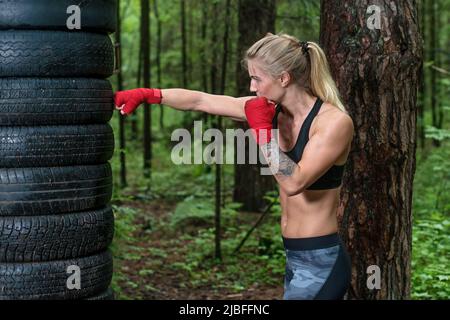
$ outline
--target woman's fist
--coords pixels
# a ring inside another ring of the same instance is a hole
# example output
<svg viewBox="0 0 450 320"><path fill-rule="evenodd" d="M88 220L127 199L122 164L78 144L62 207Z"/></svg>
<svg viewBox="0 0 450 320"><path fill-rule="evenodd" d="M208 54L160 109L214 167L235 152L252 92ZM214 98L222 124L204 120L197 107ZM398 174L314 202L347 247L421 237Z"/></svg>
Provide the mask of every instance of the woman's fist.
<svg viewBox="0 0 450 320"><path fill-rule="evenodd" d="M247 101L245 104L245 111L246 117L250 127L255 130L256 135L255 138L259 145L263 145L271 140L271 135L272 123L275 113L275 104L269 101L264 97L259 97ZM264 130L266 131L264 135Z"/></svg>
<svg viewBox="0 0 450 320"><path fill-rule="evenodd" d="M153 89L140 88L136 89L115 92L114 100L116 107L120 111L122 115L128 115L134 112L137 107L144 102L148 104L160 104L162 99L161 90L159 89Z"/></svg>

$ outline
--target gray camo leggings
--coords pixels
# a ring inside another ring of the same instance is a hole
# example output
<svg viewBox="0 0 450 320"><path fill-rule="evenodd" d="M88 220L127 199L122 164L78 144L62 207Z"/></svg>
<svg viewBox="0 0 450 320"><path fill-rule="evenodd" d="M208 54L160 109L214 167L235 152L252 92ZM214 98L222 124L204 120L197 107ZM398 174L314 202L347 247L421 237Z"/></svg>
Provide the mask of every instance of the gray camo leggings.
<svg viewBox="0 0 450 320"><path fill-rule="evenodd" d="M343 298L349 286L351 275L351 264L349 256L338 234L334 233L329 235L309 238L283 238L283 241L286 253L286 270L284 288L284 300L307 300L316 299L337 300Z"/></svg>

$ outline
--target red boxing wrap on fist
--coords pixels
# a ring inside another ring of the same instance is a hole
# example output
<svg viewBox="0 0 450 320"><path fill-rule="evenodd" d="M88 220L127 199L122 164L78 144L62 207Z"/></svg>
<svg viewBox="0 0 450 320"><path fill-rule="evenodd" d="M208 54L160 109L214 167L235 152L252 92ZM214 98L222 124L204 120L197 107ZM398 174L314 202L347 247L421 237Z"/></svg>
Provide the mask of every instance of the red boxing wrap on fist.
<svg viewBox="0 0 450 320"><path fill-rule="evenodd" d="M254 135L256 134L255 139L259 146L270 142L271 138L272 121L275 114L275 104L269 101L264 97L259 97L247 101L245 104L245 113L250 127L255 130Z"/></svg>
<svg viewBox="0 0 450 320"><path fill-rule="evenodd" d="M139 88L130 90L116 92L114 96L114 101L117 109L121 110L121 114L129 114L133 113L136 108L142 103L153 104L160 104L162 99L161 89L155 89Z"/></svg>

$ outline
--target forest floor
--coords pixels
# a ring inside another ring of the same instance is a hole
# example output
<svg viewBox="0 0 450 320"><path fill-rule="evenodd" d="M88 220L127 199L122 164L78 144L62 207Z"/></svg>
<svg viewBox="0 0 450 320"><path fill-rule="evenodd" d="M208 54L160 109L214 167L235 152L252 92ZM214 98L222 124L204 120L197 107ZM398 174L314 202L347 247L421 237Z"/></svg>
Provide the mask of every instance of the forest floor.
<svg viewBox="0 0 450 320"><path fill-rule="evenodd" d="M195 234L196 230L191 228L202 228L189 226L190 230L182 230L168 231L166 227L170 214L175 207L176 203L162 199L157 199L149 201L125 201L115 202L117 206L132 208L136 213L133 217L132 222L134 229L126 240L121 239L115 243L114 274L113 287L116 293L116 299L149 300L197 299L206 300L212 299L219 300L266 300L281 299L283 292L283 278L276 279L277 285L258 282L248 287L237 290L223 286L218 283L207 283L203 281L200 285L193 283L188 271L173 267L177 264L183 264L186 260L186 250L189 240L182 238L182 233ZM223 267L220 263L211 268L210 272L220 272ZM229 283L232 279L221 279ZM224 273L225 277L230 273Z"/></svg>

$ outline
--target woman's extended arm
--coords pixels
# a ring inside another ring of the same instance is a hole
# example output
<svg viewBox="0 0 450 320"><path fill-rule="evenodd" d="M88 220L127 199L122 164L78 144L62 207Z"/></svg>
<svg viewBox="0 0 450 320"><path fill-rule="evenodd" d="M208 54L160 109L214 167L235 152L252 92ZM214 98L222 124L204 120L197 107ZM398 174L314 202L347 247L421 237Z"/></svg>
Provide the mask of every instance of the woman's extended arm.
<svg viewBox="0 0 450 320"><path fill-rule="evenodd" d="M134 90L120 91L115 94L115 102L118 109L122 110L122 114L130 114L142 103L161 103L178 110L187 111L198 111L216 115L226 116L239 121L246 121L244 109L245 102L255 97L250 96L248 97L235 98L230 96L220 95L214 95L198 91L183 89L132 89Z"/></svg>

